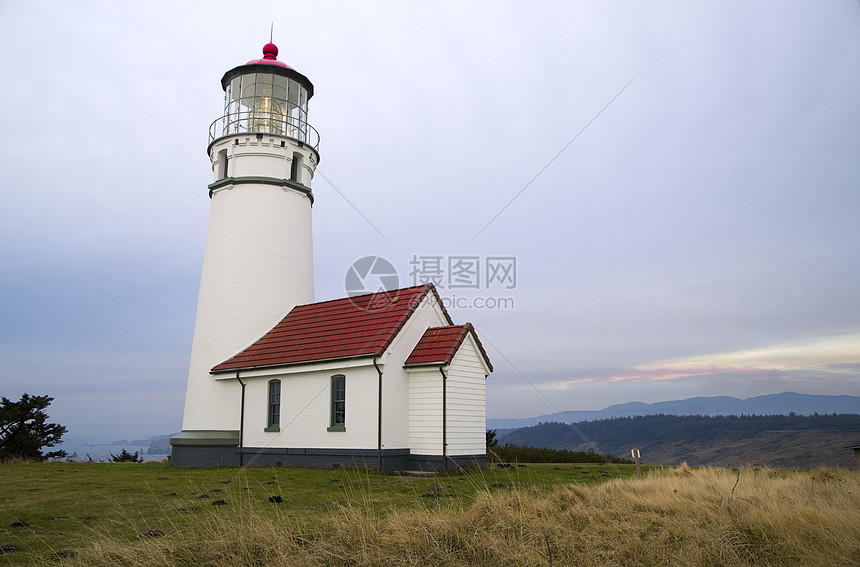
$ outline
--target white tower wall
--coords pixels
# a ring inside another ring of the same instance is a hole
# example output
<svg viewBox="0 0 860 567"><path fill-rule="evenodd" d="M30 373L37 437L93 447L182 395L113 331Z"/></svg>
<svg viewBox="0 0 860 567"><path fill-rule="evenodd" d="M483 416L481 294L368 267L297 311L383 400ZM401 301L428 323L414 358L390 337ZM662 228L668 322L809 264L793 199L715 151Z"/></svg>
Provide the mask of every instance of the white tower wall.
<svg viewBox="0 0 860 567"><path fill-rule="evenodd" d="M314 302L310 182L318 159L316 152L295 140L276 135L252 133L228 136L215 141L209 149L216 180L210 185L211 205L189 372L183 430L239 430L241 389L236 381L217 381L208 373L211 368L247 347L279 322L294 306ZM292 167L295 159L300 167Z"/></svg>

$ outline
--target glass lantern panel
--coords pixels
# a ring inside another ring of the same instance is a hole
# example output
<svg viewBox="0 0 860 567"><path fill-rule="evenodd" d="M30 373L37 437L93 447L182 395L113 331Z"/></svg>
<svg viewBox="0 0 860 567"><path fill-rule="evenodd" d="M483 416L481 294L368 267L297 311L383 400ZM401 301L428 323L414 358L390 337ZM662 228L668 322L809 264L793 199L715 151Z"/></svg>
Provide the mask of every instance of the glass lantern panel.
<svg viewBox="0 0 860 567"><path fill-rule="evenodd" d="M255 81L255 73L248 73L240 76L241 80L241 88L240 92L242 98L253 97L255 93L254 91Z"/></svg>
<svg viewBox="0 0 860 567"><path fill-rule="evenodd" d="M291 125L292 135L295 139L304 140L305 127L304 123L301 119L301 110L298 106L290 105L290 116L289 120Z"/></svg>
<svg viewBox="0 0 860 567"><path fill-rule="evenodd" d="M232 100L235 100L239 98L241 90L241 76L237 76L232 79L229 85L229 95Z"/></svg>
<svg viewBox="0 0 860 567"><path fill-rule="evenodd" d="M291 80L289 82L289 89L288 100L292 106L293 105L298 106L300 103L300 96L299 92L301 88L300 84L295 81Z"/></svg>
<svg viewBox="0 0 860 567"><path fill-rule="evenodd" d="M272 74L268 73L257 73L255 80L255 96L265 96L270 97L272 93Z"/></svg>
<svg viewBox="0 0 860 567"><path fill-rule="evenodd" d="M271 100L271 109L270 113L271 123L271 132L277 134L284 134L285 126L284 120L285 118L285 105L284 101L273 98Z"/></svg>
<svg viewBox="0 0 860 567"><path fill-rule="evenodd" d="M273 98L286 103L287 97L287 91L286 87L281 86L277 85L273 86L272 94Z"/></svg>
<svg viewBox="0 0 860 567"><path fill-rule="evenodd" d="M251 127L251 120L254 113L254 98L242 98L240 101L240 105L238 115L238 131L250 131Z"/></svg>
<svg viewBox="0 0 860 567"><path fill-rule="evenodd" d="M227 100L227 105L225 110L225 114L234 114L240 111L240 104L239 100L235 97L231 96L231 98ZM231 91L231 95L233 94Z"/></svg>

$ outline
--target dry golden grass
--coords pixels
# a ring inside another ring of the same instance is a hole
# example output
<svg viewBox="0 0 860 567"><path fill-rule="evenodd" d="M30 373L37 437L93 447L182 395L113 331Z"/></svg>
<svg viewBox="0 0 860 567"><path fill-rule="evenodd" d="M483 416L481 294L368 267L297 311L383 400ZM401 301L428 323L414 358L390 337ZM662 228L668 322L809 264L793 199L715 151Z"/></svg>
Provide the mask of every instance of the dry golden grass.
<svg viewBox="0 0 860 567"><path fill-rule="evenodd" d="M490 565L497 566L633 566L662 565L695 566L860 566L860 474L832 468L803 473L767 470L694 469L684 466L653 471L641 480L618 479L591 486L574 485L550 492L536 490L482 491L472 505L464 506L441 500L438 509L378 511L364 502L335 508L320 518L300 518L276 510L266 513L239 505L227 516L212 513L203 518L193 534L184 529L161 537L131 540L98 539L63 564L150 566L160 565L303 566L355 565L420 566Z"/></svg>

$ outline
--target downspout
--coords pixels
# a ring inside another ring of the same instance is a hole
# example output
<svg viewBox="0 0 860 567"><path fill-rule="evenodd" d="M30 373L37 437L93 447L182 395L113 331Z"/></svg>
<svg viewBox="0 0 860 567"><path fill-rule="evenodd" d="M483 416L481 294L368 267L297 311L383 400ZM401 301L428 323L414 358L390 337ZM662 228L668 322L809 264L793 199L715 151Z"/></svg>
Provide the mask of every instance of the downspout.
<svg viewBox="0 0 860 567"><path fill-rule="evenodd" d="M239 466L243 467L243 442L244 424L245 402L245 390L246 384L242 382L239 376L239 370L236 373L236 378L241 386L241 395L240 418L239 441Z"/></svg>
<svg viewBox="0 0 860 567"><path fill-rule="evenodd" d="M382 404L383 400L382 387L383 381L382 383L383 373L377 363L379 356L373 358L373 364L377 371L378 375L378 436L377 459L377 470L382 473L382 414Z"/></svg>
<svg viewBox="0 0 860 567"><path fill-rule="evenodd" d="M443 378L442 387L442 467L442 471L447 473L447 390L446 386L447 384L447 377L442 366L438 366L439 370Z"/></svg>

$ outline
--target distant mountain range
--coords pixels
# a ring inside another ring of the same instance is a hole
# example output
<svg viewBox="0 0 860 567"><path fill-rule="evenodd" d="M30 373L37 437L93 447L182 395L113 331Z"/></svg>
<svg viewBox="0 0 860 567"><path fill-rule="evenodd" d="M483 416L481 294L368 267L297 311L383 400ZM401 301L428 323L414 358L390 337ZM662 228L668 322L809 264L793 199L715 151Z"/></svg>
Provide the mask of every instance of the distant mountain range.
<svg viewBox="0 0 860 567"><path fill-rule="evenodd" d="M574 427L565 423L549 422L509 431L496 437L501 445L597 452L622 457L629 456L632 448L640 449L643 463L654 465L677 465L685 461L690 465L734 467L747 466L812 469L821 466L853 467L854 454L843 449L860 443L860 414L823 414L815 416L785 415L753 416L690 416L656 415L614 418L576 423Z"/></svg>
<svg viewBox="0 0 860 567"><path fill-rule="evenodd" d="M568 411L529 418L513 419L487 419L487 429L508 430L531 426L544 422L578 422L614 418L664 414L681 416L696 415L708 416L731 415L788 415L793 412L797 415L832 414L860 414L860 397L843 395L839 396L799 394L791 392L753 397L742 399L727 396L705 397L697 397L681 400L652 403L635 402L613 405L598 411Z"/></svg>

